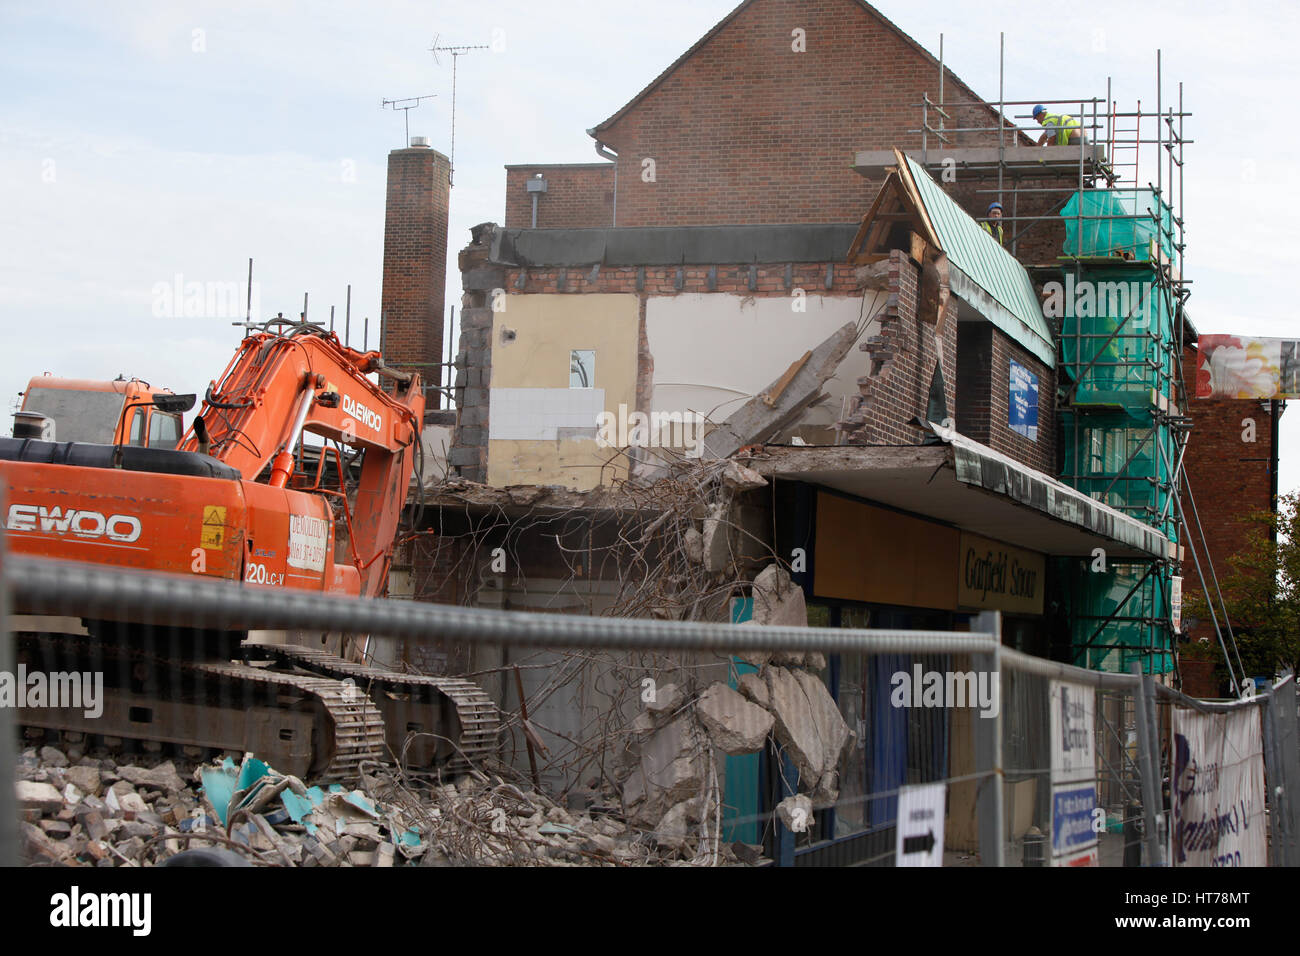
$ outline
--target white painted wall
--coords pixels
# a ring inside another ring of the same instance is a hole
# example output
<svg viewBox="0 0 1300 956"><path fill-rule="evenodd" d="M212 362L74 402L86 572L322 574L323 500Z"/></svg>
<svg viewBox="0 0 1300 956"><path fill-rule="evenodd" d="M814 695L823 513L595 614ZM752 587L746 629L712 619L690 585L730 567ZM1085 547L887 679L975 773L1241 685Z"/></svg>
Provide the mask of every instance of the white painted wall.
<svg viewBox="0 0 1300 956"><path fill-rule="evenodd" d="M804 351L814 349L844 324L870 319L885 302L885 292L868 292L866 299L807 295L804 300L805 312L795 312L790 297L752 297L719 293L651 297L647 303L646 322L649 347L654 359L653 411L697 411L722 422L744 402L780 376ZM858 395L857 378L869 373L869 355L854 347L825 388L832 400L807 411L804 424L828 427L840 418L841 398ZM877 331L873 327L864 333L863 339Z"/></svg>

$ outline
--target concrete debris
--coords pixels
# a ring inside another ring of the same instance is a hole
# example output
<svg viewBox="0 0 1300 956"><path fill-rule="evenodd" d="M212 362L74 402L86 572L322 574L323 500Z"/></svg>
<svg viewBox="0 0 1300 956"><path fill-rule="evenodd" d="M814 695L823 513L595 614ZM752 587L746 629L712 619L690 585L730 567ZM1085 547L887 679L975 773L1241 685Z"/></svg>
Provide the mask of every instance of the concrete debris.
<svg viewBox="0 0 1300 956"><path fill-rule="evenodd" d="M682 704L682 696L676 684L669 683L655 688L653 696L645 704L647 710L654 715L670 715Z"/></svg>
<svg viewBox="0 0 1300 956"><path fill-rule="evenodd" d="M42 814L49 813L56 813L63 808L63 797L55 787L45 782L32 782L19 780L16 785L16 795L18 804L21 809L27 811L36 811Z"/></svg>
<svg viewBox="0 0 1300 956"><path fill-rule="evenodd" d="M714 746L728 755L752 753L761 750L774 723L773 715L761 707L749 701L723 683L719 682L710 686L696 703L696 711Z"/></svg>
<svg viewBox="0 0 1300 956"><path fill-rule="evenodd" d="M81 765L68 768L65 772L65 777L69 784L73 785L84 794L92 796L98 796L101 790L101 778L99 769L95 767Z"/></svg>
<svg viewBox="0 0 1300 956"><path fill-rule="evenodd" d="M768 708L771 699L766 683L758 673L748 673L740 676L738 680L738 690L744 697L763 708Z"/></svg>
<svg viewBox="0 0 1300 956"><path fill-rule="evenodd" d="M684 864L697 858L709 772L709 742L688 714L657 727L646 740L639 771L660 794L655 825L667 821L663 833L623 818L614 793L595 788L553 798L509 781L501 774L477 771L450 784L415 780L390 767L364 767L358 786L312 785L279 773L251 755L200 765L169 761L152 767L88 758L71 768L46 765L37 749L27 749L18 760L17 801L21 809L20 850L28 865L95 866L229 865L216 860L242 860L244 866L365 867L476 865L605 866ZM751 853L743 864L733 847L721 847L708 860L719 865L751 865L758 860ZM68 775L62 793L51 780L54 770ZM673 687L678 708L687 697Z"/></svg>
<svg viewBox="0 0 1300 956"><path fill-rule="evenodd" d="M804 794L796 794L781 801L777 806L777 814L782 823L793 832L798 833L805 832L811 828L814 823L812 800Z"/></svg>
<svg viewBox="0 0 1300 956"><path fill-rule="evenodd" d="M803 589L793 583L788 572L779 564L773 563L760 572L752 582L753 603L752 624L791 627L807 627L807 611ZM746 661L760 668L769 661L780 666L802 666L821 671L827 666L824 655L817 652L749 652L742 656Z"/></svg>
<svg viewBox="0 0 1300 956"><path fill-rule="evenodd" d="M683 546L687 560L694 564L702 564L704 557L704 541L702 533L693 527L687 529L683 537Z"/></svg>
<svg viewBox="0 0 1300 956"><path fill-rule="evenodd" d="M725 503L719 502L711 507L709 517L704 520L702 541L703 559L706 570L716 573L724 570L729 564L731 557L729 534L730 527L726 519L727 507Z"/></svg>
<svg viewBox="0 0 1300 956"><path fill-rule="evenodd" d="M159 790L172 793L184 790L186 785L177 772L172 762L168 761L151 770L129 765L119 767L116 772L120 778L137 787Z"/></svg>
<svg viewBox="0 0 1300 956"><path fill-rule="evenodd" d="M623 788L623 805L628 821L651 827L658 822L674 804L698 793L703 786L706 769L707 742L696 728L693 717L687 714L662 727L641 743L633 754L636 763Z"/></svg>
<svg viewBox="0 0 1300 956"><path fill-rule="evenodd" d="M835 771L853 736L825 685L819 678L807 672L772 666L764 671L771 700L771 710L775 719L774 735L799 770L801 787L809 790L828 773Z"/></svg>
<svg viewBox="0 0 1300 956"><path fill-rule="evenodd" d="M734 460L728 460L722 472L722 479L725 486L733 491L742 492L768 486L768 481L764 476Z"/></svg>

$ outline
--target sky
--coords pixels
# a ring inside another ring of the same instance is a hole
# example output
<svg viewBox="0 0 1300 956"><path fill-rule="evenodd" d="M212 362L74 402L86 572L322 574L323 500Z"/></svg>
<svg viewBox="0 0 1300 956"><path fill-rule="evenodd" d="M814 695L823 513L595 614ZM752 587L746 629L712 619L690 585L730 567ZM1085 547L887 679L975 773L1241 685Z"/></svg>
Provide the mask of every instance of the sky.
<svg viewBox="0 0 1300 956"><path fill-rule="evenodd" d="M370 347L377 345L387 152L404 143L403 116L382 101L434 94L409 113L411 135L425 135L444 154L452 151L452 56L430 52L434 44L481 46L458 58L448 306L460 302L455 257L475 223L503 220L506 163L597 161L587 129L608 118L733 8L732 0L422 3L405 0L282 2L160 0L0 2L0 386L0 435L29 377L42 373L103 379L126 373L181 392L201 392L226 366L241 336L244 303L224 298L231 283L243 284L251 256L259 313L297 315L309 293L309 319L326 321L332 304L340 330L347 286L352 285L352 343L360 344L364 317L371 317ZM1120 107L1156 102L1156 50L1162 50L1163 102L1176 100L1180 80L1188 117L1184 208L1191 317L1201 332L1300 338L1290 285L1300 251L1294 228L1300 129L1270 94L1300 87L1300 62L1292 54L1300 9L1269 3L1152 5L1058 2L913 3L879 0L878 9L934 54L943 33L945 63L987 100L999 95L999 33L1005 34L1005 97L1014 100L1105 96L1107 77ZM1300 490L1300 402L1282 417L1281 491ZM206 293L202 316L185 306L191 282Z"/></svg>

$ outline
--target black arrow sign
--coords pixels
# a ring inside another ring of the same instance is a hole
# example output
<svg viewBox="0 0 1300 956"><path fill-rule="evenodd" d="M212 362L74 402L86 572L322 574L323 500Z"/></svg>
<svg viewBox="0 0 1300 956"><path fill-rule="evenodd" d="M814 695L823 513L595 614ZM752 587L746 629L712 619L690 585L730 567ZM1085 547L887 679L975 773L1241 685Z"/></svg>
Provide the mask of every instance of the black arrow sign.
<svg viewBox="0 0 1300 956"><path fill-rule="evenodd" d="M905 837L903 843L903 849L904 855L915 853L928 853L932 851L936 842L932 829L923 836L913 836Z"/></svg>

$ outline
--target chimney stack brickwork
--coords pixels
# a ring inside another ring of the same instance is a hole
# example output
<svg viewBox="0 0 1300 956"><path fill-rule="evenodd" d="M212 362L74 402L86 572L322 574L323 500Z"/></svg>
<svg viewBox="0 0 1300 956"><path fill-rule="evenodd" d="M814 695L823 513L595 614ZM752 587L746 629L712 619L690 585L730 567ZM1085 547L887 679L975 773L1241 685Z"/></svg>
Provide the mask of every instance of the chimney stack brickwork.
<svg viewBox="0 0 1300 956"><path fill-rule="evenodd" d="M450 179L450 162L446 156L425 146L395 150L389 153L385 226L382 300L384 358L390 366L419 373L426 386L442 384L443 338ZM440 394L430 391L427 404L430 409L440 407Z"/></svg>

